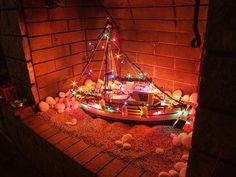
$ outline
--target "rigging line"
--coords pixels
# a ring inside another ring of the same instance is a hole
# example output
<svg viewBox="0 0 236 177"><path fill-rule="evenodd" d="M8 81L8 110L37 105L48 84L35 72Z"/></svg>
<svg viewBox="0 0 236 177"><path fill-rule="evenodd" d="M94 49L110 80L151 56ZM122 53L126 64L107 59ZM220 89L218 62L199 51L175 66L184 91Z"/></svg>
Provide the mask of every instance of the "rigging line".
<svg viewBox="0 0 236 177"><path fill-rule="evenodd" d="M165 95L176 102L182 105L187 106L186 104L178 100L166 93L159 87L153 82L154 86Z"/></svg>
<svg viewBox="0 0 236 177"><path fill-rule="evenodd" d="M135 64L136 63L131 62L127 54L121 50L119 46L115 43L113 43L115 47L117 47L118 50L124 55L125 55L126 58L128 62L129 63L135 67L140 73L144 74L140 67Z"/></svg>
<svg viewBox="0 0 236 177"><path fill-rule="evenodd" d="M102 39L102 35L98 40L98 42L94 48L92 52L91 57L90 56L88 61L82 70L82 73L79 80L78 79L78 83L79 83L84 75L85 72L87 68L91 61L94 57L95 52L96 52L99 45Z"/></svg>

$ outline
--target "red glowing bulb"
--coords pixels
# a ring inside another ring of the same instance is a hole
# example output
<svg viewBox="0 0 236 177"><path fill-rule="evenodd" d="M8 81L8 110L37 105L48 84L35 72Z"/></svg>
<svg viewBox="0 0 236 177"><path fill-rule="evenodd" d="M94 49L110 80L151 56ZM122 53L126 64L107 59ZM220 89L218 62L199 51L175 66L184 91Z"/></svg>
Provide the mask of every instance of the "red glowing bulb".
<svg viewBox="0 0 236 177"><path fill-rule="evenodd" d="M116 40L115 38L112 39L114 43Z"/></svg>

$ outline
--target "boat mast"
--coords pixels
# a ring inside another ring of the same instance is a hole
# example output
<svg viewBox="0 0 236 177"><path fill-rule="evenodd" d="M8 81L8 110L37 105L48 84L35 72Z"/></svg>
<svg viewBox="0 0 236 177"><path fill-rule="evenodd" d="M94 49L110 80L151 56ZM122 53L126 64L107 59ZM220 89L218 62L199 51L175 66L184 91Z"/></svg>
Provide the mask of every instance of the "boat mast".
<svg viewBox="0 0 236 177"><path fill-rule="evenodd" d="M105 32L104 31L104 36L106 40L105 53L105 90L110 88L108 88L110 76L112 75L112 73L110 69L110 58L109 54L110 56L109 50L110 46L110 42L112 34L112 27L111 18L109 17L107 18L108 20Z"/></svg>

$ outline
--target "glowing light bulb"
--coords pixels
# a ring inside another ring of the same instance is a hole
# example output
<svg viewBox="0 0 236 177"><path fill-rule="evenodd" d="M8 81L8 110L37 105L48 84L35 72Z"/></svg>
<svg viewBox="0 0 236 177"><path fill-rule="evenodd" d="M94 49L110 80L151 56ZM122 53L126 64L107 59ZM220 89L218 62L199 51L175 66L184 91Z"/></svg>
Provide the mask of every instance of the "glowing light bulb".
<svg viewBox="0 0 236 177"><path fill-rule="evenodd" d="M113 38L112 41L115 42L116 40L117 39Z"/></svg>
<svg viewBox="0 0 236 177"><path fill-rule="evenodd" d="M89 72L92 72L92 69L90 69Z"/></svg>
<svg viewBox="0 0 236 177"><path fill-rule="evenodd" d="M117 108L116 107L116 111L119 111L121 109Z"/></svg>
<svg viewBox="0 0 236 177"><path fill-rule="evenodd" d="M103 49L106 47L103 45L102 48Z"/></svg>
<svg viewBox="0 0 236 177"><path fill-rule="evenodd" d="M123 64L124 62L122 59L120 63Z"/></svg>
<svg viewBox="0 0 236 177"><path fill-rule="evenodd" d="M118 54L117 53L116 58L120 58L120 55Z"/></svg>
<svg viewBox="0 0 236 177"><path fill-rule="evenodd" d="M76 84L76 82L74 80L72 83L72 86L75 86Z"/></svg>
<svg viewBox="0 0 236 177"><path fill-rule="evenodd" d="M92 45L92 43L90 42L87 44Z"/></svg>
<svg viewBox="0 0 236 177"><path fill-rule="evenodd" d="M128 74L127 77L130 78L132 77L131 74Z"/></svg>

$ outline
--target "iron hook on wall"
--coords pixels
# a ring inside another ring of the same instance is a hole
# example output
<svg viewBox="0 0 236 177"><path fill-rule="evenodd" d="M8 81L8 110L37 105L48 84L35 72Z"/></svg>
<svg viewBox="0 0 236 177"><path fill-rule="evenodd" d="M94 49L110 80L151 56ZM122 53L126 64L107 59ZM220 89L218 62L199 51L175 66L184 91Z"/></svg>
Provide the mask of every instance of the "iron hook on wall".
<svg viewBox="0 0 236 177"><path fill-rule="evenodd" d="M192 40L191 42L191 46L192 48L196 48L201 46L201 37L198 30L198 20L199 10L200 4L200 0L195 0L195 5L194 14L193 25L193 29L195 36Z"/></svg>

